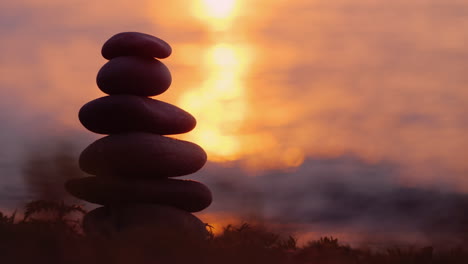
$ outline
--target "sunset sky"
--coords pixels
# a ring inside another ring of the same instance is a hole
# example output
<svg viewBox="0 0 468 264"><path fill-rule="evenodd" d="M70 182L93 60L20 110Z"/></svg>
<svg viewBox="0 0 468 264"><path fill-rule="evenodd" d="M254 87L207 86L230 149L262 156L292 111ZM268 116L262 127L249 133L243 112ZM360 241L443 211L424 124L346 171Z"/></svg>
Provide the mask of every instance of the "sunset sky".
<svg viewBox="0 0 468 264"><path fill-rule="evenodd" d="M415 242L436 237L453 238L468 227L461 219L468 210L468 85L468 2L459 0L175 0L170 1L86 0L21 0L0 2L0 141L2 148L0 152L0 207L10 211L32 197L23 178L25 157L33 153L46 156L64 141L74 146L70 151L74 156L100 136L85 130L78 121L77 112L84 103L104 95L95 84L96 73L106 61L100 54L101 45L114 34L125 31L145 32L166 40L173 47L173 54L163 61L172 72L173 83L167 92L155 98L175 104L193 114L199 123L193 132L178 137L197 143L207 151L209 159L207 166L191 177L206 183L214 193L214 204L198 215L219 225L242 219L257 219L303 235L333 234L353 240L371 240L389 236L388 231Z"/></svg>

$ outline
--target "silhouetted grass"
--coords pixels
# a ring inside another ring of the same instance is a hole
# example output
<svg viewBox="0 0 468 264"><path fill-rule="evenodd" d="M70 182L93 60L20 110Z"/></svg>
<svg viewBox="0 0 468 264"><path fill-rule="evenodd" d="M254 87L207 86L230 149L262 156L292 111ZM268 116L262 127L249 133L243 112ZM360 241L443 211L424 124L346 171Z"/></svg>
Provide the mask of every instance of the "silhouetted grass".
<svg viewBox="0 0 468 264"><path fill-rule="evenodd" d="M155 236L148 233L124 234L110 238L95 236L87 236L83 234L78 220L84 211L81 207L60 203L39 201L27 204L23 220L15 220L15 214L7 216L0 212L0 263L26 263L101 264L114 263L118 264L161 263L239 264L243 263L268 264L352 264L356 263L369 264L390 264L394 263L409 264L468 264L468 252L461 248L435 253L432 247L418 248L391 248L380 252L352 248L339 242L335 237L324 237L307 243L303 246L298 246L295 238L291 236L285 238L262 227L257 227L244 224L237 226L228 225L220 235L210 237L203 241L190 239L186 237Z"/></svg>

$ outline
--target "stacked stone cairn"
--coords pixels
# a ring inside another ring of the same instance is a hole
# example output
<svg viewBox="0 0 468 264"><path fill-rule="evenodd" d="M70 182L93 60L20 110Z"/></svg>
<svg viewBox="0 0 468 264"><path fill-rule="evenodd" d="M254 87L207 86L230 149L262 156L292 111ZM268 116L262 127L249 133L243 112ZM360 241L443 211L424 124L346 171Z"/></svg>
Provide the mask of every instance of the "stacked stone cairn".
<svg viewBox="0 0 468 264"><path fill-rule="evenodd" d="M100 70L97 76L97 86L108 95L89 102L82 107L79 113L80 122L90 131L101 134L109 134L88 146L80 155L79 166L85 172L94 176L69 180L65 185L68 192L81 199L104 206L91 211L84 217L83 224L85 233L97 233L111 235L130 230L165 232L186 236L207 237L206 225L190 213L203 210L210 205L212 198L210 190L204 185L196 181L175 179L173 177L188 175L197 171L205 164L207 157L203 149L192 143L164 136L188 132L195 127L196 121L193 116L178 107L147 97L157 95L166 91L171 83L171 75L167 67L156 58L162 59L171 55L171 48L165 41L150 35L134 32L123 32L112 37L103 45L102 52L103 57L109 60Z"/></svg>

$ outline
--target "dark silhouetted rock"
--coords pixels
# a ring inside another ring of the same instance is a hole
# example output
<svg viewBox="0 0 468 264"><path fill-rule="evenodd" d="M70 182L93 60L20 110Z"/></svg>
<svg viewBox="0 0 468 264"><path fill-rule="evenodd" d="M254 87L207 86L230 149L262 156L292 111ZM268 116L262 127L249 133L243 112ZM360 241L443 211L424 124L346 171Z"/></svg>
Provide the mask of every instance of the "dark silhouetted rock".
<svg viewBox="0 0 468 264"><path fill-rule="evenodd" d="M196 217L190 213L173 207L153 204L121 204L97 208L86 215L83 220L83 227L85 232L89 234L102 234L110 237L117 236L127 233L135 233L139 235L144 234L153 236L151 239L168 237L193 238L204 239L208 237L208 233L206 229L206 225Z"/></svg>
<svg viewBox="0 0 468 264"><path fill-rule="evenodd" d="M127 94L145 96L152 96L160 94L168 89L172 81L170 72L164 64L157 60L152 58L129 56L123 57L116 57L105 64L100 70L97 76L97 84L104 93L111 94Z"/></svg>
<svg viewBox="0 0 468 264"><path fill-rule="evenodd" d="M90 211L84 215L82 222L83 229L87 234L98 235L102 235L109 238L116 233L116 229L112 216L111 212L110 207L99 207Z"/></svg>
<svg viewBox="0 0 468 264"><path fill-rule="evenodd" d="M166 58L171 54L172 50L169 44L162 40L154 36L142 33L134 32L124 32L115 35L105 42L102 48L102 56L107 59L112 59L116 57L125 56L138 56L147 57Z"/></svg>
<svg viewBox="0 0 468 264"><path fill-rule="evenodd" d="M110 96L99 98L84 105L79 112L79 119L85 127L94 132L110 135L95 141L82 152L79 159L79 165L82 171L98 176L69 180L64 188L73 195L86 201L105 205L86 214L83 220L83 227L86 233L122 238L126 243L154 243L155 239L165 245L172 241L171 247L175 248L185 241L195 238L195 242L209 237L205 224L189 212L201 211L210 205L212 198L210 190L204 185L195 181L168 179L168 177L184 176L198 171L206 163L207 157L203 149L193 143L162 136L187 132L195 128L196 122L193 116L179 108L164 102L147 98L165 92L170 86L172 79L170 72L164 64L155 58L165 58L171 54L171 47L164 41L150 35L134 32L124 32L113 36L103 45L102 54L109 61L100 70L96 79L97 84L102 91Z"/></svg>
<svg viewBox="0 0 468 264"><path fill-rule="evenodd" d="M146 179L134 179L130 180L124 179L113 179L102 177L87 177L85 178L75 179L69 180L66 184L66 189L73 195L89 202L103 205L112 204L128 203L132 202L137 203L152 203L172 206L190 212L195 212L203 210L211 204L212 198L210 190L204 185L198 182L189 180L161 179L154 180Z"/></svg>
<svg viewBox="0 0 468 264"><path fill-rule="evenodd" d="M86 128L95 133L108 134L137 131L148 132L162 135L184 133L193 129L196 125L196 121L194 117L185 111L177 107L167 103L145 97L130 95L112 95L110 96L102 97L85 104L81 109L79 113L79 118L81 122Z"/></svg>
<svg viewBox="0 0 468 264"><path fill-rule="evenodd" d="M206 161L207 157L203 149L193 143L148 133L140 132L127 133L111 135L100 139L94 142L85 149L81 154L79 160L79 164L81 169L89 174L102 176L132 178L157 178L181 176L193 173L202 168Z"/></svg>

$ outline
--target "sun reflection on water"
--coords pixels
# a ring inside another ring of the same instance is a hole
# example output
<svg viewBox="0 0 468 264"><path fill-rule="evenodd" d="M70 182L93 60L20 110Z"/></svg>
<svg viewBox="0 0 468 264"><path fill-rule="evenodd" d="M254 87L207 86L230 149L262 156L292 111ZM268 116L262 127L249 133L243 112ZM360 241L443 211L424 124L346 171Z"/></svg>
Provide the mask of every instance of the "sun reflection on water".
<svg viewBox="0 0 468 264"><path fill-rule="evenodd" d="M181 96L179 105L195 116L198 121L197 128L191 133L185 136L186 139L201 145L207 151L210 161L226 161L238 159L241 151L240 140L238 134L246 115L247 107L245 76L249 62L249 47L240 43L224 41L218 41L203 49L202 61L199 66L201 71L205 74L206 78L198 88L191 89ZM207 28L216 40L216 34L231 34L229 26L235 16L235 12L239 2L235 0L200 0L195 2L193 12L196 18L207 24Z"/></svg>
<svg viewBox="0 0 468 264"><path fill-rule="evenodd" d="M219 161L224 160L232 160L237 158L240 152L239 139L237 133L245 117L247 109L247 103L245 91L245 85L243 81L248 62L248 52L247 48L239 46L225 43L219 43L207 49L202 64L202 70L209 72L206 79L200 88L191 90L183 94L180 100L180 105L189 112L196 116L199 121L195 131L187 135L188 139L198 143L207 151L211 160Z"/></svg>
<svg viewBox="0 0 468 264"><path fill-rule="evenodd" d="M248 45L242 37L243 29L230 27L238 18L237 13L240 9L242 1L238 0L200 0L195 3L193 10L195 17L206 24L206 29L211 36L211 40L218 40L200 49L202 53L201 60L197 66L205 77L200 86L188 90L181 96L178 103L181 107L194 115L198 121L197 128L192 132L181 137L187 140L195 142L204 148L208 155L209 160L218 162L233 161L241 159L246 160L245 167L252 170L259 168L272 169L298 167L304 160L304 152L296 146L288 146L285 142L281 143L269 133L257 133L249 127L248 111L252 109L247 97L247 89L251 82L247 80L252 71L253 56L256 52L252 43ZM275 114L275 120L281 118Z"/></svg>

